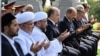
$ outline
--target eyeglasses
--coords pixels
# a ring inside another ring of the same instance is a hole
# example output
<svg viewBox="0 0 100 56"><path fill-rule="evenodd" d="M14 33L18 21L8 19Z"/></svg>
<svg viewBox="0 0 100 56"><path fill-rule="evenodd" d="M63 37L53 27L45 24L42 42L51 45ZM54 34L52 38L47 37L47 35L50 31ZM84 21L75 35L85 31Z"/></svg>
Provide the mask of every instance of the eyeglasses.
<svg viewBox="0 0 100 56"><path fill-rule="evenodd" d="M48 21L46 20L40 20L40 22L46 23Z"/></svg>
<svg viewBox="0 0 100 56"><path fill-rule="evenodd" d="M34 23L23 23L26 25L34 25Z"/></svg>

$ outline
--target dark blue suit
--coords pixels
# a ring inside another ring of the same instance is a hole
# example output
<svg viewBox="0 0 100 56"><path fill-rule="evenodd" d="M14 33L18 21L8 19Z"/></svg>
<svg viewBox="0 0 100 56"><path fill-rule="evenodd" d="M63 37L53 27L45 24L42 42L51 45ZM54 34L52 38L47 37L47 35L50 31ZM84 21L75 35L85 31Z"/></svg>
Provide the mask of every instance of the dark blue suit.
<svg viewBox="0 0 100 56"><path fill-rule="evenodd" d="M91 49L92 49L91 46L90 46L86 44L82 41L81 42L81 38L83 34L81 33L76 36L78 37L77 40L80 44L80 48L81 54L83 56L90 56L88 55ZM74 19L73 22L75 26L75 30L76 29L82 26L82 23L80 19L80 21L76 19Z"/></svg>
<svg viewBox="0 0 100 56"><path fill-rule="evenodd" d="M49 20L47 20L48 25L46 29L48 30L44 33L47 35L47 36L49 40L53 40L53 39L58 37L60 34L58 27L55 25ZM75 56L80 56L80 52L78 50L71 47L66 46L66 49L64 53L63 51L63 56L65 52L65 55L67 55L71 54L69 55L72 56L74 55ZM63 50L64 52L64 47ZM67 53L66 54L66 52L67 52ZM68 54L68 53L69 53L69 54Z"/></svg>
<svg viewBox="0 0 100 56"><path fill-rule="evenodd" d="M53 40L53 39L58 37L60 33L59 32L58 27L55 25L49 20L47 20L48 25L46 29L47 29L46 34L48 38L50 41Z"/></svg>
<svg viewBox="0 0 100 56"><path fill-rule="evenodd" d="M15 52L10 44L7 39L3 36L1 36L2 42L1 41L2 45L2 56L17 56ZM24 56L23 52L22 52L21 48L19 48L21 52L20 55L23 56ZM17 44L18 46L18 43Z"/></svg>
<svg viewBox="0 0 100 56"><path fill-rule="evenodd" d="M71 33L69 37L64 40L63 43L67 46L71 46L77 49L78 49L79 45L77 39L76 41L77 36L76 38L77 35L75 31L75 27L72 21L71 23L68 19L69 18L64 17L63 19L64 20L60 22L59 25L59 29L61 33L65 31L66 29Z"/></svg>
<svg viewBox="0 0 100 56"><path fill-rule="evenodd" d="M1 36L1 41L2 39L1 43L2 51L1 49L2 55L3 56L17 56L17 55L9 42L2 34ZM15 45L18 52L20 56L32 56L30 54L24 55L20 46L16 41L15 44Z"/></svg>

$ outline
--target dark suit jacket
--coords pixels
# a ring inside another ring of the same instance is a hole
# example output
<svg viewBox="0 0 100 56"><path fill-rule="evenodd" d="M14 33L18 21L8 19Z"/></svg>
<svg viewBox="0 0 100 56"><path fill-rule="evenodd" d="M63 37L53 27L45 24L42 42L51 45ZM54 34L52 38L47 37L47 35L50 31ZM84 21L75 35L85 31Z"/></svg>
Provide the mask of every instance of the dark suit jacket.
<svg viewBox="0 0 100 56"><path fill-rule="evenodd" d="M76 48L78 47L78 43L76 39L77 34L76 34L75 30L75 26L74 26L73 22L69 22L67 18L65 17L64 16L63 21L60 22L58 26L59 26L60 33L64 32L66 29L71 33L69 37L64 40L63 42L65 45L72 46Z"/></svg>
<svg viewBox="0 0 100 56"><path fill-rule="evenodd" d="M75 26L75 30L80 27L82 26L82 24L81 20L79 21L75 19L74 18L73 23Z"/></svg>
<svg viewBox="0 0 100 56"><path fill-rule="evenodd" d="M89 34L91 35L92 31L91 32L92 27L93 27L91 23L83 20L81 20L82 25L83 24L89 24L89 27L85 30L84 31L82 34L84 35L82 36L85 36ZM83 19L85 19L84 17ZM87 22L88 23L86 23L86 22Z"/></svg>
<svg viewBox="0 0 100 56"><path fill-rule="evenodd" d="M47 29L46 34L49 40L53 40L53 39L58 37L59 36L59 32L58 27L57 27L49 20L47 20L48 25L46 29Z"/></svg>
<svg viewBox="0 0 100 56"><path fill-rule="evenodd" d="M2 51L2 56L17 56L14 50L13 49L13 48L10 44L8 40L2 35L1 34L2 43L1 41ZM16 41L16 45L18 49L20 56L32 56L28 54L26 55L24 55L20 46Z"/></svg>
<svg viewBox="0 0 100 56"><path fill-rule="evenodd" d="M1 36L2 42L1 41L2 45L2 56L17 56L15 52L10 44L7 39L3 36Z"/></svg>
<svg viewBox="0 0 100 56"><path fill-rule="evenodd" d="M81 20L79 21L75 19L74 18L73 22L75 26L75 30L80 27L82 26L82 24ZM83 33L82 31L79 35L78 33L76 40L77 38L78 43L80 43L81 38L83 34Z"/></svg>
<svg viewBox="0 0 100 56"><path fill-rule="evenodd" d="M69 22L67 18L65 17L64 16L63 21L59 22L59 25L58 26L61 34L63 32L67 29L71 34L67 39L72 40L73 37L74 39L76 35L75 28L75 27L72 20L72 22ZM74 27L71 27L72 26Z"/></svg>

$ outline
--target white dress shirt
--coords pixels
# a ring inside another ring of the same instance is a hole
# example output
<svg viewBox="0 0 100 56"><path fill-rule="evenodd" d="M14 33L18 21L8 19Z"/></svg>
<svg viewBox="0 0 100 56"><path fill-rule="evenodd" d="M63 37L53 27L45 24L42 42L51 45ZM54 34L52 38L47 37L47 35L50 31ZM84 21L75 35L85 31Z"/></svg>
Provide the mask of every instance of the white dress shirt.
<svg viewBox="0 0 100 56"><path fill-rule="evenodd" d="M89 21L88 14L89 13L85 13L85 18L86 16L87 21Z"/></svg>

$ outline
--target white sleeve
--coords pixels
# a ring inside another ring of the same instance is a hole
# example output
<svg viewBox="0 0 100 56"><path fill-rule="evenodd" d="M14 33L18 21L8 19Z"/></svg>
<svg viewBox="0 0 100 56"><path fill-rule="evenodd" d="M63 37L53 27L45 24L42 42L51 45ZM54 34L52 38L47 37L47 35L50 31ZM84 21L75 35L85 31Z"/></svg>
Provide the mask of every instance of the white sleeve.
<svg viewBox="0 0 100 56"><path fill-rule="evenodd" d="M52 52L57 53L58 53L62 51L62 43L60 42L56 39L52 40L54 41L50 41L50 45L46 50L46 51L54 53Z"/></svg>
<svg viewBox="0 0 100 56"><path fill-rule="evenodd" d="M21 47L24 54L25 55L29 54L28 53L32 55L33 56L34 56L34 53L28 50L26 43L26 42L23 38L15 37L14 40L19 43Z"/></svg>

